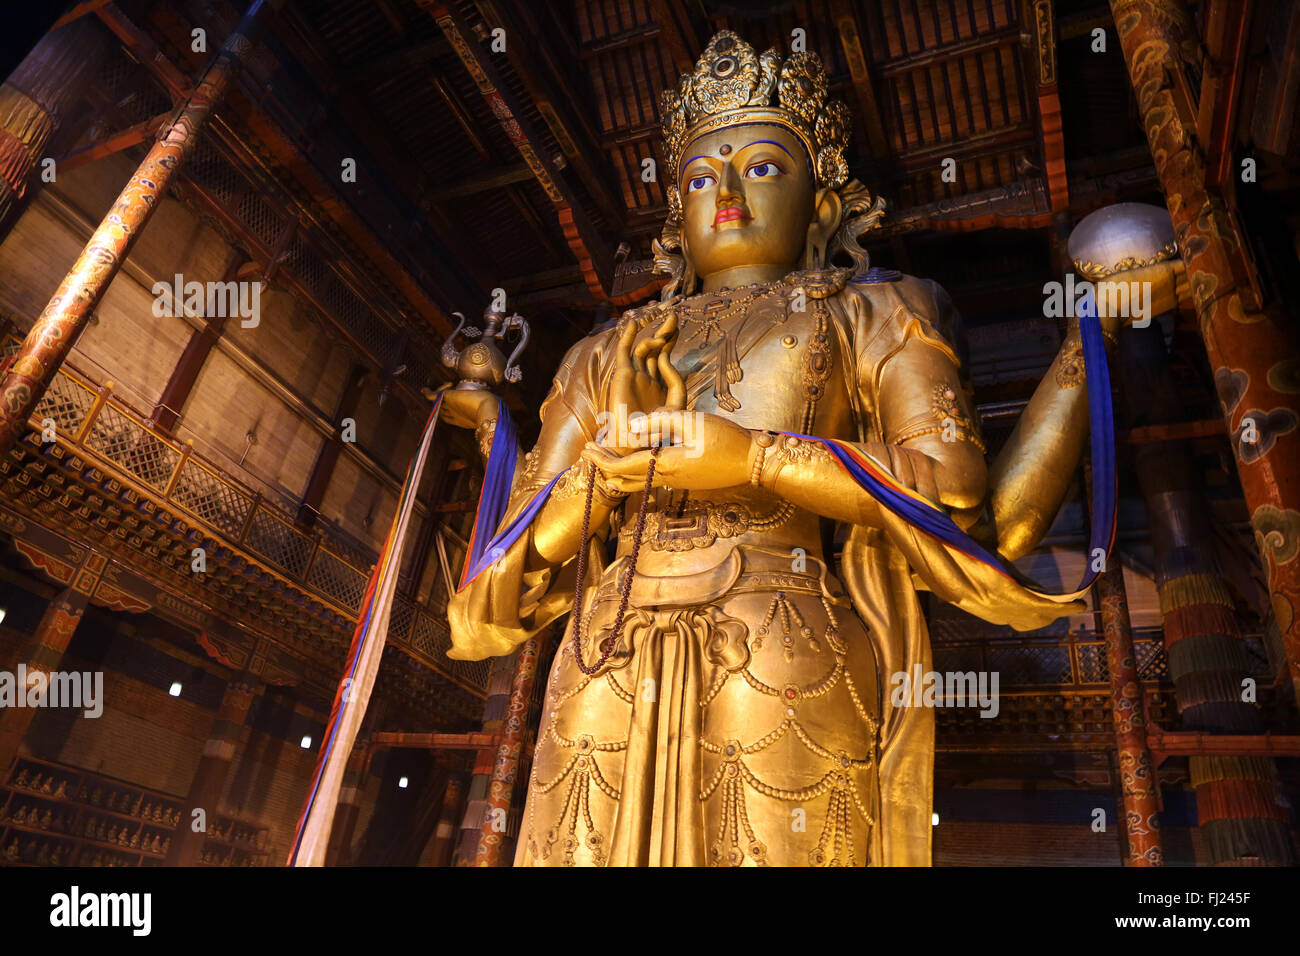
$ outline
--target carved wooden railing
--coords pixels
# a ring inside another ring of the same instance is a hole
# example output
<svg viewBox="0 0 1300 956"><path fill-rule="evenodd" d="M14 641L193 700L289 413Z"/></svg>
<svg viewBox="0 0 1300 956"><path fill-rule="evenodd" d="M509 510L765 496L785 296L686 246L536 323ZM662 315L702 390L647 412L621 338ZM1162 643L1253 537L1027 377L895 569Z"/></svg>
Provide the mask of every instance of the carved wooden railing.
<svg viewBox="0 0 1300 956"><path fill-rule="evenodd" d="M78 370L65 364L55 375L29 423L38 432L52 427L60 439L132 477L149 493L192 518L214 536L267 562L285 579L329 603L342 614L355 620L375 559L328 528L309 535L294 526L291 512L228 474L194 450L192 442L180 442L162 432L112 392L110 385L99 385ZM389 644L408 647L422 660L446 676L481 695L486 691L489 663L449 661L444 655L451 643L447 624L405 597L396 597L387 637ZM6 364L17 351L21 340L9 335L0 347L0 364Z"/></svg>

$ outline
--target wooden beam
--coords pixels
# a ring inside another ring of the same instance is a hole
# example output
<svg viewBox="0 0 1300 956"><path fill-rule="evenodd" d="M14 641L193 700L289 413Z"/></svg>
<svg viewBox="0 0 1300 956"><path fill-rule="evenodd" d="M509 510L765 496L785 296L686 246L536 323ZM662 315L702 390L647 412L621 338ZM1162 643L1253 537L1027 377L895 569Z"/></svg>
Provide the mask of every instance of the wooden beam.
<svg viewBox="0 0 1300 956"><path fill-rule="evenodd" d="M99 142L74 151L56 160L56 169L60 172L66 172L139 144L151 138L171 113L168 111L134 125Z"/></svg>
<svg viewBox="0 0 1300 956"><path fill-rule="evenodd" d="M611 170L597 168L593 160L600 155L597 132L588 121L585 112L572 107L581 101L576 92L565 82L563 69L552 58L548 44L542 40L543 27L526 4L503 6L500 12L490 0L475 0L489 25L500 25L507 29L507 37L537 37L540 41L526 49L519 43L507 43L507 55L515 72L523 82L538 111L612 230L616 231L627 214L622 202L616 200L607 185L611 178ZM536 68L535 63L545 67L545 71Z"/></svg>
<svg viewBox="0 0 1300 956"><path fill-rule="evenodd" d="M868 142L872 155L879 162L888 157L890 151L861 39L861 25L853 5L847 0L833 0L832 12L850 72L860 112L867 134Z"/></svg>
<svg viewBox="0 0 1300 956"><path fill-rule="evenodd" d="M612 255L565 180L537 150L541 141L533 124L504 84L495 66L476 44L467 38L465 26L456 14L436 0L418 0L419 4L431 14L449 40L506 134L527 164L555 207L564 234L583 271L589 289L598 301L610 298L605 288L612 271Z"/></svg>
<svg viewBox="0 0 1300 956"><path fill-rule="evenodd" d="M501 744L502 735L477 732L463 734L433 733L373 732L370 736L370 749L377 749L382 747L401 748L414 748L436 750L495 750Z"/></svg>
<svg viewBox="0 0 1300 956"><path fill-rule="evenodd" d="M51 31L59 28L88 14L94 13L108 4L112 0L82 0L66 13L57 19L51 27Z"/></svg>
<svg viewBox="0 0 1300 956"><path fill-rule="evenodd" d="M1207 186L1214 190L1231 178L1229 169L1236 130L1237 110L1244 76L1246 51L1253 8L1252 0L1235 0L1230 4L1222 0L1207 0L1204 37L1206 53L1205 67L1202 73L1197 119L1197 139L1204 144Z"/></svg>
<svg viewBox="0 0 1300 956"><path fill-rule="evenodd" d="M661 0L650 0L650 8L654 21L658 24L663 44L667 47L677 70L682 73L689 73L693 71L695 57L702 52L698 45L698 40L688 26L683 26L678 17L681 5Z"/></svg>
<svg viewBox="0 0 1300 956"><path fill-rule="evenodd" d="M1121 432L1116 436L1118 440L1128 443L1141 444L1181 440L1193 438L1227 435L1225 420L1221 418L1141 427Z"/></svg>
<svg viewBox="0 0 1300 956"><path fill-rule="evenodd" d="M440 203L502 188L514 184L531 180L533 176L532 170L527 165L519 164L503 170L496 170L467 178L445 188L431 192L424 198L429 202Z"/></svg>
<svg viewBox="0 0 1300 956"><path fill-rule="evenodd" d="M891 78L971 54L985 52L1005 46L1017 46L1021 39L1021 28L1017 23L1007 27L965 40L885 61L876 66L882 78Z"/></svg>
<svg viewBox="0 0 1300 956"><path fill-rule="evenodd" d="M1033 59L1036 66L1038 110L1039 114L1044 173L1047 180L1051 208L1054 213L1063 213L1070 207L1066 165L1062 110L1058 90L1056 43L1052 4L1052 0L1033 0L1030 10L1034 40Z"/></svg>
<svg viewBox="0 0 1300 956"><path fill-rule="evenodd" d="M1157 730L1148 734L1149 747L1157 763L1173 756L1254 756L1293 757L1300 756L1300 735L1288 735L1267 733L1255 735L1233 734L1210 734L1194 732L1170 732Z"/></svg>
<svg viewBox="0 0 1300 956"><path fill-rule="evenodd" d="M242 125L258 142L259 149L246 149L234 128L223 121L213 125L221 138L255 159L253 168L262 167L273 175L291 174L333 224L332 228L345 234L367 261L362 268L375 271L405 297L415 311L439 334L448 335L453 327L445 310L434 300L422 283L429 282L455 289L463 282L459 270L449 264L454 257L444 246L441 251L447 261L430 263L431 276L424 277L394 251L402 248L391 235L383 235L369 219L363 219L351 200L344 198L336 166L332 176L321 171L311 159L310 143L304 145L299 132L290 133L284 128L282 116L288 115L270 87L265 102L253 103L235 91L227 100L226 111L242 121ZM174 10L164 5L153 7L154 27L188 58L200 63L204 54L190 54L188 23ZM255 63L250 68L249 79L261 83L265 81L264 68ZM118 14L124 28L151 44L140 30ZM179 72L160 56L159 73ZM381 201L377 196L370 204L393 205L386 195ZM266 106L279 106L273 119ZM304 214L313 219L312 209L304 209Z"/></svg>

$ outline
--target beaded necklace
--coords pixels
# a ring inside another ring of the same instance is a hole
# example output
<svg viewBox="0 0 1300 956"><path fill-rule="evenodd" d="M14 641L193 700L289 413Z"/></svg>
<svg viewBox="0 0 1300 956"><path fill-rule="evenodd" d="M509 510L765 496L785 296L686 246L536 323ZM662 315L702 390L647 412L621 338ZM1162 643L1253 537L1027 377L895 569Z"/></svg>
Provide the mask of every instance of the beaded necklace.
<svg viewBox="0 0 1300 956"><path fill-rule="evenodd" d="M585 498L582 526L577 559L573 613L574 621L572 636L575 661L580 670L588 676L594 675L611 657L621 636L625 614L629 604L632 582L642 540L659 446L651 448L644 491L634 532L632 548L621 586L620 600L610 635L599 643L600 655L594 664L588 666L583 659L581 631L583 618L582 604L589 537L589 527L596 481L596 465L591 463Z"/></svg>

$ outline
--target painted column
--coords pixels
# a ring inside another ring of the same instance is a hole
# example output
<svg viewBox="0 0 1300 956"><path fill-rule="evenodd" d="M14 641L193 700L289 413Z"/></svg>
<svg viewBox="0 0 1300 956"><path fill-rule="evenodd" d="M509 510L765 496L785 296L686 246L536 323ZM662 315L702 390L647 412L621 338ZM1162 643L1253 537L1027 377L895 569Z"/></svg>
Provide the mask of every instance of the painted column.
<svg viewBox="0 0 1300 956"><path fill-rule="evenodd" d="M193 866L199 863L207 832L215 823L226 780L232 765L242 731L253 702L261 688L258 682L245 672L232 679L227 686L184 802L181 818L165 860L165 865ZM201 832L194 829L196 808L203 810L206 826Z"/></svg>
<svg viewBox="0 0 1300 956"><path fill-rule="evenodd" d="M88 596L74 586L80 571L73 575L73 583L58 593L45 611L32 638L16 662L15 673L21 668L26 677L25 685L30 686L33 674L39 672L45 674L48 689L48 675L59 668L64 653L83 616ZM7 773L39 708L29 706L0 706L0 776L7 780ZM16 689L17 693L26 693L26 688L20 685Z"/></svg>
<svg viewBox="0 0 1300 956"><path fill-rule="evenodd" d="M223 308L218 315L207 318L203 328L192 333L160 396L151 416L154 424L170 433L175 427L210 353L220 339L228 319ZM221 279L222 283L238 281L242 269L248 261L241 251L235 251Z"/></svg>
<svg viewBox="0 0 1300 956"><path fill-rule="evenodd" d="M1107 662L1111 685L1111 699L1120 774L1128 851L1126 866L1154 867L1164 865L1159 820L1159 785L1156 770L1147 742L1147 729L1142 687L1136 664L1122 565L1117 560L1111 562L1097 584L1106 641Z"/></svg>
<svg viewBox="0 0 1300 956"><path fill-rule="evenodd" d="M1180 0L1110 0L1113 15L1186 272L1201 331L1233 447L1237 468L1268 578L1272 604L1282 636L1293 685L1300 675L1300 440L1300 362L1278 311L1261 311L1252 284L1258 279L1243 253L1242 237L1221 199L1207 192L1205 163L1194 131L1181 121L1173 88L1187 58L1195 54L1200 42L1185 6Z"/></svg>
<svg viewBox="0 0 1300 956"><path fill-rule="evenodd" d="M1148 516L1166 651L1183 729L1216 733L1253 734L1262 732L1262 722L1253 698L1247 692L1250 667L1236 615L1234 597L1218 563L1209 508L1194 462L1183 441L1163 441L1140 446L1135 453L1135 465ZM1215 865L1292 864L1294 856L1288 834L1290 809L1279 804L1280 791L1273 762L1266 757L1190 757L1190 769L1208 861ZM1169 370L1161 324L1155 321L1146 329L1127 328L1120 335L1118 371L1129 423L1134 426L1165 424L1180 420L1182 401Z"/></svg>
<svg viewBox="0 0 1300 956"><path fill-rule="evenodd" d="M202 76L195 89L141 163L28 334L0 384L0 454L6 453L26 430L29 417L168 187L168 183L192 151L198 136L229 85L237 65L250 53L257 17L266 5L278 5L278 0L255 0Z"/></svg>
<svg viewBox="0 0 1300 956"><path fill-rule="evenodd" d="M45 34L0 88L0 240L8 233L37 186L52 173L57 178L57 167L50 168L43 163L49 156L47 149L67 111L79 102L108 48L92 19L80 19Z"/></svg>
<svg viewBox="0 0 1300 956"><path fill-rule="evenodd" d="M428 856L429 866L445 867L450 865L457 832L456 827L456 820L461 809L465 792L465 781L463 773L453 771L449 776L444 792L442 806Z"/></svg>
<svg viewBox="0 0 1300 956"><path fill-rule="evenodd" d="M360 808L361 797L369 767L369 736L362 734L357 740L350 755L343 779L326 857L326 866L349 866L352 862L352 843Z"/></svg>
<svg viewBox="0 0 1300 956"><path fill-rule="evenodd" d="M474 760L465 796L465 808L461 823L454 860L457 866L476 866L478 846L489 809L488 797L498 751L480 748L474 752ZM482 731L489 734L501 732L509 706L510 695L520 649L507 656L493 659L488 681Z"/></svg>
<svg viewBox="0 0 1300 956"><path fill-rule="evenodd" d="M360 402L367 376L367 367L361 364L357 364L352 367L346 384L337 403L333 419L334 433L324 440L314 463L298 510L297 523L300 528L309 528L314 524L342 449L342 424L345 419L353 415Z"/></svg>
<svg viewBox="0 0 1300 956"><path fill-rule="evenodd" d="M486 814L483 820L474 865L484 867L499 866L502 845L506 838L506 826L510 812L518 769L527 731L528 716L538 665L540 638L534 636L519 647L505 718L502 727L504 738L498 749L488 789Z"/></svg>
<svg viewBox="0 0 1300 956"><path fill-rule="evenodd" d="M1263 732L1260 715L1246 694L1249 665L1235 613L1235 601L1215 557L1205 498L1187 481L1193 464L1189 456L1163 442L1140 450L1138 467L1152 527L1157 583L1170 670L1184 729L1246 734ZM1190 778L1196 790L1199 821L1210 863L1218 865L1291 865L1295 861L1289 839L1290 808L1282 805L1273 761L1264 757L1190 757Z"/></svg>

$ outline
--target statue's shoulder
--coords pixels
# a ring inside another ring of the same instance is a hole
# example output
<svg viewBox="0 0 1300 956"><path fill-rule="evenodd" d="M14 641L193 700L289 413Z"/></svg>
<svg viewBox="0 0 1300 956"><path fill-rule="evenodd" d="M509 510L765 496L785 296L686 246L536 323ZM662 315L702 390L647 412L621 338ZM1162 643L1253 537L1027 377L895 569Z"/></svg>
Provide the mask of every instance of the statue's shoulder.
<svg viewBox="0 0 1300 956"><path fill-rule="evenodd" d="M844 292L858 299L859 328L855 330L860 355L882 359L894 353L911 337L918 336L958 359L954 343L961 339L960 318L947 291L936 281L907 274L893 269L874 267L851 278Z"/></svg>
<svg viewBox="0 0 1300 956"><path fill-rule="evenodd" d="M944 288L936 281L907 274L897 270L873 266L865 272L853 276L849 283L849 289L873 302L888 303L896 307L903 306L907 311L941 325L945 313L953 310L952 300Z"/></svg>

